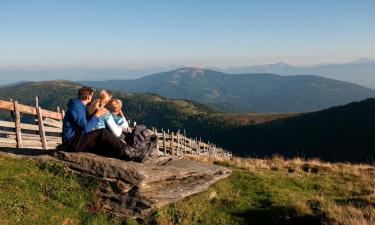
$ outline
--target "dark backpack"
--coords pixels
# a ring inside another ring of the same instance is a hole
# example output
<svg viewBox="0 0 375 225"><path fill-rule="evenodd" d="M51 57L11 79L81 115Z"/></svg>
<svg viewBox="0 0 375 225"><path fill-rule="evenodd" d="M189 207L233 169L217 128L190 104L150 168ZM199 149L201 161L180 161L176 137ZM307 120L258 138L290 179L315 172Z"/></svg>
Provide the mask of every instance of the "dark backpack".
<svg viewBox="0 0 375 225"><path fill-rule="evenodd" d="M126 137L126 142L131 146L142 151L149 152L156 148L157 144L157 137L156 135L151 133L144 125L136 125L133 129L132 133Z"/></svg>

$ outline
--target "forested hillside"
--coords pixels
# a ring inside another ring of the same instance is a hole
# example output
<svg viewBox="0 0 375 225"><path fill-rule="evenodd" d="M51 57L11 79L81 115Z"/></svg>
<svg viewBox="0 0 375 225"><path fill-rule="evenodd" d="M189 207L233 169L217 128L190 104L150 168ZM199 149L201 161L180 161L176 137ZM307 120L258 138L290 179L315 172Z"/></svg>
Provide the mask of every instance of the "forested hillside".
<svg viewBox="0 0 375 225"><path fill-rule="evenodd" d="M124 101L124 111L129 120L145 124L150 127L169 129L173 131L185 129L188 136L193 137L200 137L205 141L209 140L219 146L223 147L237 155L262 157L278 154L288 157L298 156L303 157L318 157L324 160L335 161L348 161L373 162L375 155L375 99L370 99L316 112L300 114L261 114L257 113L239 114L226 114L220 113L204 105L192 101L167 99L154 94L135 94L119 92L115 92L114 96ZM40 104L43 108L55 110L58 105L64 107L68 99L76 96L76 92L80 85L74 83L62 81L53 81L49 82L26 83L11 87L0 88L0 99L11 99L18 100L23 104L34 105L35 96L39 96ZM9 113L1 112L3 117L9 117Z"/></svg>

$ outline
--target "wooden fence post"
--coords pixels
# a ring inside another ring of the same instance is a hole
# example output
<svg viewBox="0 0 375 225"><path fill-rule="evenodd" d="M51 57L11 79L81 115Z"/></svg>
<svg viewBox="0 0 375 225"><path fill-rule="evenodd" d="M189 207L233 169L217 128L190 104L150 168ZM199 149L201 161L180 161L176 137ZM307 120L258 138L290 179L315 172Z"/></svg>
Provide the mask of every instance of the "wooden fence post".
<svg viewBox="0 0 375 225"><path fill-rule="evenodd" d="M13 102L14 106L14 115L15 129L17 145L17 148L22 148L23 146L22 140L21 127L21 122L19 109L18 105L18 101L15 101Z"/></svg>
<svg viewBox="0 0 375 225"><path fill-rule="evenodd" d="M163 131L163 146L164 150L163 148L164 151L164 155L166 155L166 142L165 131Z"/></svg>
<svg viewBox="0 0 375 225"><path fill-rule="evenodd" d="M61 116L61 121L63 121L64 115L65 113L63 109L62 111L58 105L57 107L57 111Z"/></svg>
<svg viewBox="0 0 375 225"><path fill-rule="evenodd" d="M201 147L199 145L198 138L195 138L195 143L197 147L196 146L196 150L199 156L201 153Z"/></svg>
<svg viewBox="0 0 375 225"><path fill-rule="evenodd" d="M64 119L65 115L65 110L61 110L62 119Z"/></svg>
<svg viewBox="0 0 375 225"><path fill-rule="evenodd" d="M38 120L39 130L40 139L41 137L42 148L46 150L48 148L47 143L44 127L43 119L42 115L42 111L41 107L37 106L36 109L37 116ZM36 98L37 101L36 102L38 106L38 98Z"/></svg>
<svg viewBox="0 0 375 225"><path fill-rule="evenodd" d="M179 153L181 153L180 148L182 146L178 145L180 144L180 134L179 136L180 130L178 130L177 135L177 151L176 151L178 156Z"/></svg>
<svg viewBox="0 0 375 225"><path fill-rule="evenodd" d="M174 142L174 134L175 133L171 132L171 143L170 141L171 149L171 154L174 155L175 155Z"/></svg>
<svg viewBox="0 0 375 225"><path fill-rule="evenodd" d="M37 95L35 98L35 107L38 108L39 106L39 100Z"/></svg>
<svg viewBox="0 0 375 225"><path fill-rule="evenodd" d="M13 122L14 122L14 117L15 119L14 115L14 111L10 111L10 115ZM12 102L13 102L13 99L10 98L9 101Z"/></svg>
<svg viewBox="0 0 375 225"><path fill-rule="evenodd" d="M183 141L183 151L186 156L186 142L187 138L186 137L186 132L184 128Z"/></svg>

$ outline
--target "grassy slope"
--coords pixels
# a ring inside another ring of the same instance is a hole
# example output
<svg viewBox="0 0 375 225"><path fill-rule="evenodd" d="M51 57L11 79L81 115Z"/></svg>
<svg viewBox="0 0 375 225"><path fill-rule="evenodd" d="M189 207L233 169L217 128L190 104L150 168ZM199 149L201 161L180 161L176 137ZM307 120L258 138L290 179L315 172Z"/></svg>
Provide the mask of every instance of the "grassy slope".
<svg viewBox="0 0 375 225"><path fill-rule="evenodd" d="M230 177L215 184L206 191L189 197L175 204L171 204L151 213L146 220L146 224L317 224L338 222L342 224L373 224L375 220L375 168L367 165L332 164L322 163L318 161L291 160L287 161L277 158L268 160L238 159L228 162L218 162L222 165L229 166L233 169L233 173ZM95 183L72 175L60 166L55 164L39 165L32 161L0 157L0 224L61 224L65 221L72 222L66 224L121 224L134 223L134 221L124 221L101 214L89 211L87 207L94 197Z"/></svg>
<svg viewBox="0 0 375 225"><path fill-rule="evenodd" d="M106 224L126 224L126 221L122 221L118 219L110 217L101 213L90 212L87 207L94 197L95 181L80 178L64 169L61 165L53 163L41 164L37 164L31 160L17 159L1 156L0 157L0 224L4 225L8 224L29 225L71 224L95 224L99 225Z"/></svg>
<svg viewBox="0 0 375 225"><path fill-rule="evenodd" d="M258 113L250 112L248 113L231 113L215 114L218 116L230 121L234 121L236 123L240 125L252 125L264 123L287 118L291 117L295 117L299 115L301 115L301 113Z"/></svg>
<svg viewBox="0 0 375 225"><path fill-rule="evenodd" d="M221 165L232 166L233 174L226 180L221 181L212 186L208 191L191 197L174 205L169 206L156 213L153 219L161 224L169 224L174 221L183 224L326 224L375 224L375 168L363 165L357 166L346 164L323 164L318 161L305 162L299 159L287 161L276 158L269 160L242 159L229 162L222 162ZM209 199L214 193L218 194L215 198Z"/></svg>

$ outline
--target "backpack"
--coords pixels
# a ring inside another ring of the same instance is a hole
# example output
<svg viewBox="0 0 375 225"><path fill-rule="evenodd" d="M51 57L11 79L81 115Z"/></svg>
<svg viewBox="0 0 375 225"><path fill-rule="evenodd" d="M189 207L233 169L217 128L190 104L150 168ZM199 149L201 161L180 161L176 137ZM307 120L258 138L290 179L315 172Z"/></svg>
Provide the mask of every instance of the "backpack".
<svg viewBox="0 0 375 225"><path fill-rule="evenodd" d="M132 147L141 151L148 152L152 152L152 150L156 148L157 144L157 137L156 135L151 133L152 132L145 127L147 126L141 125L136 125L133 129L133 130L131 134L126 136L126 143L127 143Z"/></svg>

